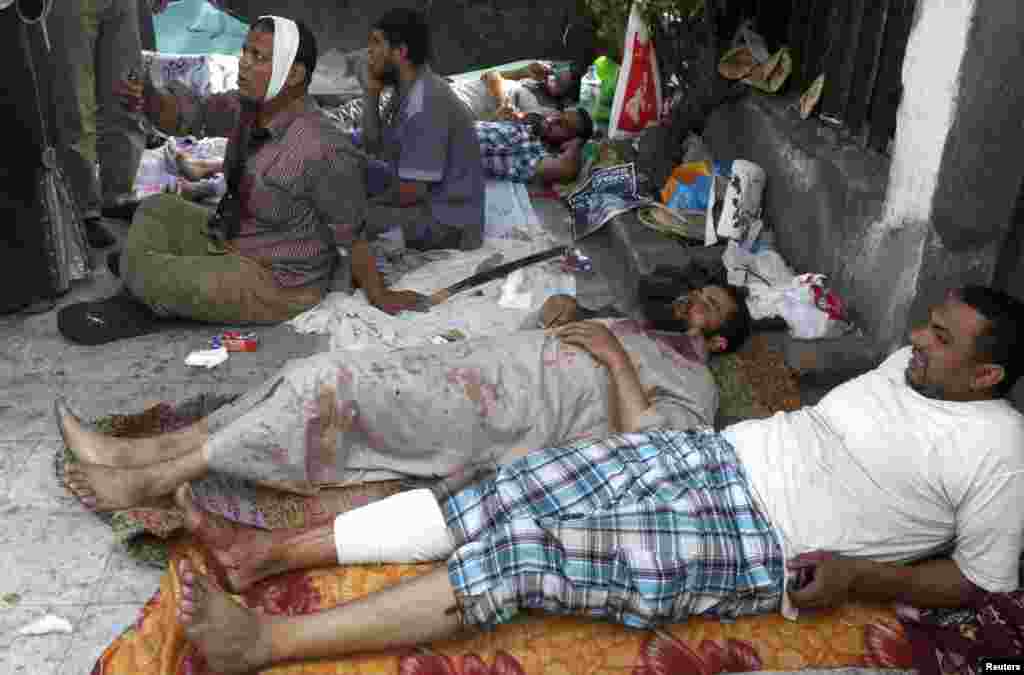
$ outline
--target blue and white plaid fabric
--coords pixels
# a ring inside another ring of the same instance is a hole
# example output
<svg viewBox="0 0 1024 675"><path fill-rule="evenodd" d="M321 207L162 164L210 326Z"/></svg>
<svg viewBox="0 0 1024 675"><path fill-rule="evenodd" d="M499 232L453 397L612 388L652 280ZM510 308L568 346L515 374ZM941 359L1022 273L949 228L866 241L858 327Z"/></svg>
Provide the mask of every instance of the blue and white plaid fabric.
<svg viewBox="0 0 1024 675"><path fill-rule="evenodd" d="M495 178L524 183L530 182L536 176L536 166L542 159L551 155L544 143L531 133L528 125L516 122L495 121L475 123L484 168L488 175Z"/></svg>
<svg viewBox="0 0 1024 675"><path fill-rule="evenodd" d="M499 469L496 476L441 500L441 508L458 547L447 563L463 623L488 628L507 621L523 609L541 609L553 613L599 617L641 629L683 620L695 612L727 618L778 610L782 599L784 559L777 535L753 500L744 471L731 445L714 431L653 430L538 451Z"/></svg>

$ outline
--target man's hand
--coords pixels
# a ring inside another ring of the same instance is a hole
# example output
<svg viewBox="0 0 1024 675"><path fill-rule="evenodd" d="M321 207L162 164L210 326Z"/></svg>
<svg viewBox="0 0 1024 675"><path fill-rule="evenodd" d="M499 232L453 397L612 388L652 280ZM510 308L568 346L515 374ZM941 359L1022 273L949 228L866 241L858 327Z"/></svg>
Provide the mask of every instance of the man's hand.
<svg viewBox="0 0 1024 675"><path fill-rule="evenodd" d="M541 325L546 329L560 327L576 321L577 308L578 304L575 298L569 295L559 294L548 298L543 305L540 312Z"/></svg>
<svg viewBox="0 0 1024 675"><path fill-rule="evenodd" d="M404 310L421 312L429 311L430 303L429 297L414 291L406 290L396 290L384 289L377 295L370 299L371 304L389 314L395 315Z"/></svg>
<svg viewBox="0 0 1024 675"><path fill-rule="evenodd" d="M495 114L495 118L500 121L511 121L516 122L521 121L521 115L515 111L511 104L506 101L499 106Z"/></svg>
<svg viewBox="0 0 1024 675"><path fill-rule="evenodd" d="M114 83L113 88L113 92L125 109L133 111L138 111L143 108L144 100L144 83L140 80L135 81L119 80Z"/></svg>
<svg viewBox="0 0 1024 675"><path fill-rule="evenodd" d="M599 362L611 371L615 371L632 363L617 337L603 324L592 321L570 323L554 330L552 334L559 338L564 342L581 348L587 351Z"/></svg>
<svg viewBox="0 0 1024 675"><path fill-rule="evenodd" d="M528 65L527 70L533 80L543 81L554 71L548 66L539 62L533 62Z"/></svg>
<svg viewBox="0 0 1024 675"><path fill-rule="evenodd" d="M787 568L797 573L797 578L804 577L809 579L803 587L787 591L792 604L799 609L823 609L839 605L849 600L858 572L857 563L854 559L841 557L828 552L816 551L803 554L787 562Z"/></svg>

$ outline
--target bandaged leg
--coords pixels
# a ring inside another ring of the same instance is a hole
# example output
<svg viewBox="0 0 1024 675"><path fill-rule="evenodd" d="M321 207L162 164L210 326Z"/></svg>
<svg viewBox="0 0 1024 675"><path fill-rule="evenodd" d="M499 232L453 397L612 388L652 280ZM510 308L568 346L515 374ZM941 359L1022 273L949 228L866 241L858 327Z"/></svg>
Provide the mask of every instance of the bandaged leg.
<svg viewBox="0 0 1024 675"><path fill-rule="evenodd" d="M334 522L334 536L339 564L417 563L445 559L455 550L454 541L446 526L441 510L432 492L427 489L418 489L400 493L357 509L337 515Z"/></svg>

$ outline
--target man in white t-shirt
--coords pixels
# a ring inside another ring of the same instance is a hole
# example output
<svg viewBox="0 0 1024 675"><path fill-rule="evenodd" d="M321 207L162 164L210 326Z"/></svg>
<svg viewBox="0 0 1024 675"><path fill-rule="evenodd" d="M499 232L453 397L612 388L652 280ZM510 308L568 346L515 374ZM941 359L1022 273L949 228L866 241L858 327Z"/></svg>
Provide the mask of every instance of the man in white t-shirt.
<svg viewBox="0 0 1024 675"><path fill-rule="evenodd" d="M1005 398L1020 373L1021 302L981 287L966 287L932 310L928 323L911 333L911 345L896 352L873 371L835 388L817 405L763 420L742 422L724 431L746 468L753 489L775 526L791 568L814 565L809 585L787 594L795 607L815 608L837 604L852 595L885 601L898 600L918 606L960 606L977 590L1005 592L1017 589L1024 521L1019 512L1024 499L1024 418ZM953 555L911 567L892 565L946 553Z"/></svg>
<svg viewBox="0 0 1024 675"><path fill-rule="evenodd" d="M911 335L911 346L896 352L878 368L833 390L815 406L735 425L722 432L650 429L535 451L499 468L496 474L453 494L415 489L337 516L332 531L257 544L226 572L236 587L279 573L310 566L448 559L445 567L333 610L280 621L242 609L185 561L179 564L182 588L178 619L212 666L237 672L279 662L402 647L449 638L465 627L489 627L509 620L525 607L600 617L643 629L701 614L726 618L781 609L829 607L853 598L931 607L961 606L981 592L1007 592L1017 589L1024 522L1024 417L1004 398L1020 375L1024 302L984 287L967 287L949 295ZM191 529L203 536L205 518L179 493ZM614 365L622 358L591 343L588 349ZM564 339L583 323L556 329Z"/></svg>

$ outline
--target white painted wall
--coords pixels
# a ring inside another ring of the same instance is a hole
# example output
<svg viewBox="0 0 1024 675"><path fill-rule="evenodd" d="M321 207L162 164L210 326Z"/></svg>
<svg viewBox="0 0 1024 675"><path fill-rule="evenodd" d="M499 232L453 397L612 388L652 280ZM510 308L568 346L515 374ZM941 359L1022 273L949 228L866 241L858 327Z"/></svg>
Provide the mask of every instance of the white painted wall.
<svg viewBox="0 0 1024 675"><path fill-rule="evenodd" d="M904 59L902 79L904 89L897 120L889 182L882 219L873 225L853 267L858 283L874 290L877 298L890 297L877 324L880 336L890 350L900 343L907 326L910 308L917 294L920 273L929 239L931 213L943 154L955 118L962 62L967 48L967 38L978 0L918 0L917 16L909 37Z"/></svg>
<svg viewBox="0 0 1024 675"><path fill-rule="evenodd" d="M967 46L967 35L975 12L976 0L918 0L917 18L910 34L903 65L903 96L898 115L885 216L888 225L898 227L902 223L924 223L929 220L941 161L949 131L955 117L961 66Z"/></svg>

